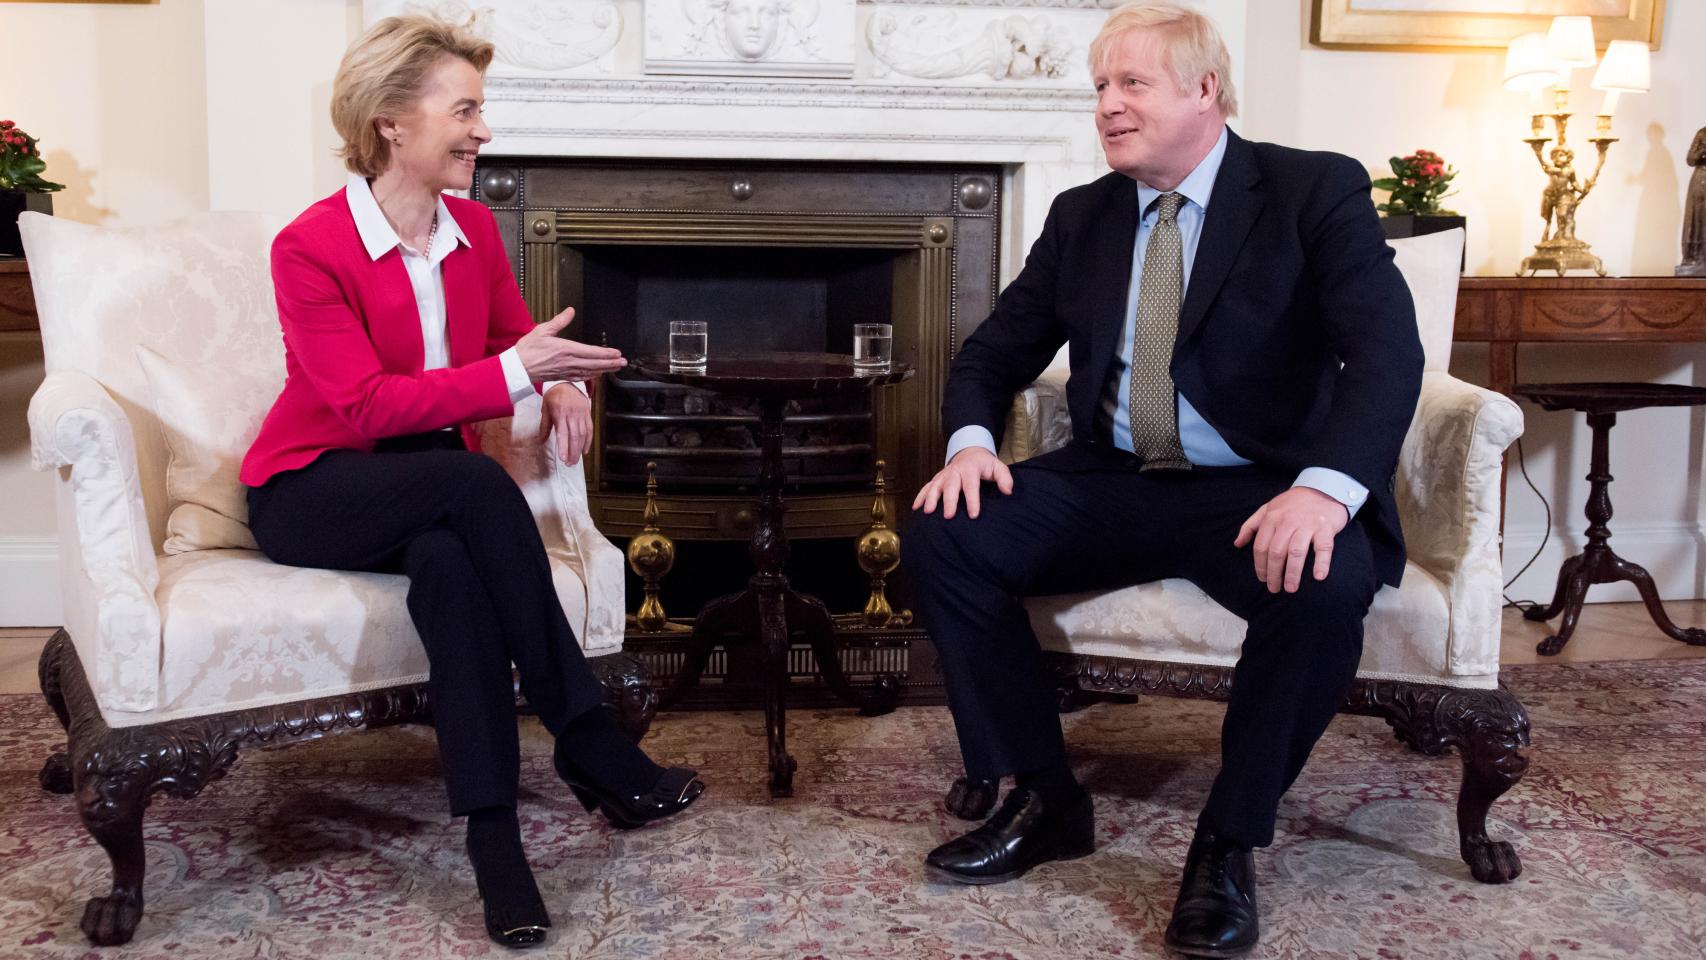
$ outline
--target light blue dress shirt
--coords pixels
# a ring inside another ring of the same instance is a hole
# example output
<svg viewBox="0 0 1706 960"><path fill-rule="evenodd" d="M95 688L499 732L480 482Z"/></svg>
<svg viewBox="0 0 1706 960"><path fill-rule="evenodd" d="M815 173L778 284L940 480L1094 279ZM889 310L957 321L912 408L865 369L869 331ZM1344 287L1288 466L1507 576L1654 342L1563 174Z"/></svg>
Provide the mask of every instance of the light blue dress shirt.
<svg viewBox="0 0 1706 960"><path fill-rule="evenodd" d="M1135 335L1137 303L1148 240L1160 216L1153 203L1163 192L1136 181L1137 201L1142 212L1137 230L1121 346L1116 356L1117 377L1110 377L1109 389L1104 394L1101 412L1111 426L1114 445L1128 452L1132 451L1129 406L1131 382L1131 344ZM1187 292L1206 213L1229 138L1224 128L1214 148L1174 190L1186 198L1176 217L1181 236L1185 288ZM1177 397L1180 440L1187 459L1195 466L1211 467L1244 465L1251 462L1237 455L1218 432L1201 415L1181 393ZM1323 467L1306 467L1293 484L1320 490L1343 504L1352 516L1366 500L1368 489L1341 471ZM981 425L969 425L956 430L948 442L947 460L970 445L996 451L992 434Z"/></svg>

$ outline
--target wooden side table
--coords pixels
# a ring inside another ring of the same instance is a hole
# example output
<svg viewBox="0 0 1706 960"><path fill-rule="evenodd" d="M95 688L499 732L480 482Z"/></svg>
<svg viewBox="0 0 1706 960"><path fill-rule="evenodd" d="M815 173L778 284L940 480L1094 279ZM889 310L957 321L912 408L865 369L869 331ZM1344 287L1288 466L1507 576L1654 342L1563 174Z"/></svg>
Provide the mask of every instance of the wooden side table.
<svg viewBox="0 0 1706 960"><path fill-rule="evenodd" d="M40 331L27 261L20 258L0 258L0 333L32 333Z"/></svg>
<svg viewBox="0 0 1706 960"><path fill-rule="evenodd" d="M882 675L869 693L855 691L842 669L836 648L834 622L827 608L816 598L792 589L784 572L788 551L782 492L785 480L782 434L785 404L792 399L862 392L910 379L913 369L900 362L881 369L857 369L849 356L829 354L773 353L760 356L712 357L703 369L677 368L660 357L635 361L635 370L647 379L756 398L760 409L761 451L758 510L749 549L755 570L745 590L713 600L697 615L682 670L660 700L667 706L698 682L715 646L723 644L732 656L742 644L755 644L761 657L771 796L791 796L796 762L786 751L786 708L790 636L798 632L808 641L824 683L838 696L871 716L891 711L897 702L900 684L894 676Z"/></svg>
<svg viewBox="0 0 1706 960"><path fill-rule="evenodd" d="M1591 486L1585 512L1590 524L1586 549L1563 563L1552 604L1524 611L1525 620L1542 621L1564 614L1559 630L1536 646L1540 655L1557 655L1575 630L1588 587L1595 584L1625 581L1634 582L1652 619L1667 636L1690 645L1706 645L1706 629L1677 627L1666 614L1650 575L1643 567L1619 557L1607 544L1611 534L1608 523L1613 513L1608 490L1612 477L1609 471L1609 434L1619 412L1650 407L1706 405L1706 388L1685 385L1616 382L1533 384L1515 386L1514 393L1532 400L1548 411L1575 410L1583 411L1593 432L1589 480Z"/></svg>

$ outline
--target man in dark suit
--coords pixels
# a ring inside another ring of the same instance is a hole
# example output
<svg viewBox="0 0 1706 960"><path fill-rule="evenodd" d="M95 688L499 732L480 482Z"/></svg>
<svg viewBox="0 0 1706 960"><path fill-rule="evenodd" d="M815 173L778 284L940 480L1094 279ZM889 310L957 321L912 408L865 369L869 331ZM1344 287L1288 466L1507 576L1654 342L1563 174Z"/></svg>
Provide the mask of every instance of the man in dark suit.
<svg viewBox="0 0 1706 960"><path fill-rule="evenodd" d="M969 778L1016 777L1016 785L989 822L928 855L932 876L964 883L1002 882L1044 862L1092 852L1092 805L1067 766L1054 693L1020 598L1185 577L1249 623L1222 732L1222 765L1193 838L1166 943L1199 956L1234 956L1254 946L1258 932L1250 849L1271 843L1278 806L1356 673L1364 616L1380 584L1397 584L1405 562L1391 479L1419 392L1422 358L1410 296L1382 236L1365 171L1351 158L1244 141L1224 125L1236 110L1225 48L1210 20L1174 3L1148 2L1116 10L1091 47L1099 132L1113 174L1059 195L1021 273L954 359L943 408L950 435L947 466L919 492L905 548L920 611L938 649ZM1064 449L1007 468L994 453L1014 393L1046 368L1064 342L1072 369L1067 391L1074 438Z"/></svg>

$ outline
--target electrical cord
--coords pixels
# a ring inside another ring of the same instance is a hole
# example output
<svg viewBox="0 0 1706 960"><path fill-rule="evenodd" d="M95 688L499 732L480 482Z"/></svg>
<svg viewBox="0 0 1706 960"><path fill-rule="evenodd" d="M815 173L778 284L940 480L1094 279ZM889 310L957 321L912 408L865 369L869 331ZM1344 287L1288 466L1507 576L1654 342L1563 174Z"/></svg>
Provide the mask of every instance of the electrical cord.
<svg viewBox="0 0 1706 960"><path fill-rule="evenodd" d="M1529 560L1503 585L1506 589L1526 572L1540 556L1549 541L1552 524L1552 516L1549 503L1527 474L1522 440L1519 436L1516 441L1519 470L1526 484L1540 501L1545 511L1546 519L1541 542ZM1539 602L1532 600L1514 600L1507 594L1502 594L1506 607L1525 611L1542 606Z"/></svg>

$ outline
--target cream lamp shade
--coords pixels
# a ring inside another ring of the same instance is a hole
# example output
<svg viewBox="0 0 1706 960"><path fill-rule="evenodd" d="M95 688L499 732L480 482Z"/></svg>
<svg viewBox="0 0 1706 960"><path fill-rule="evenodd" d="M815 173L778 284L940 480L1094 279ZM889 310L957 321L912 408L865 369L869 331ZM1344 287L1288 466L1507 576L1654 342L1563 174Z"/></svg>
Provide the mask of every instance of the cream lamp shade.
<svg viewBox="0 0 1706 960"><path fill-rule="evenodd" d="M1601 113L1609 114L1619 94L1647 92L1651 86L1650 48L1644 42L1625 40L1611 41L1592 82L1593 88L1607 91L1606 107Z"/></svg>
<svg viewBox="0 0 1706 960"><path fill-rule="evenodd" d="M1592 20L1586 16L1559 16L1554 18L1547 35L1547 39L1551 54L1558 67L1565 72L1578 68L1593 67L1598 60L1594 38Z"/></svg>
<svg viewBox="0 0 1706 960"><path fill-rule="evenodd" d="M1562 78L1551 53L1546 33L1534 32L1516 36L1510 43L1507 49L1504 73L1504 86L1506 90L1520 92L1538 91L1556 85Z"/></svg>

